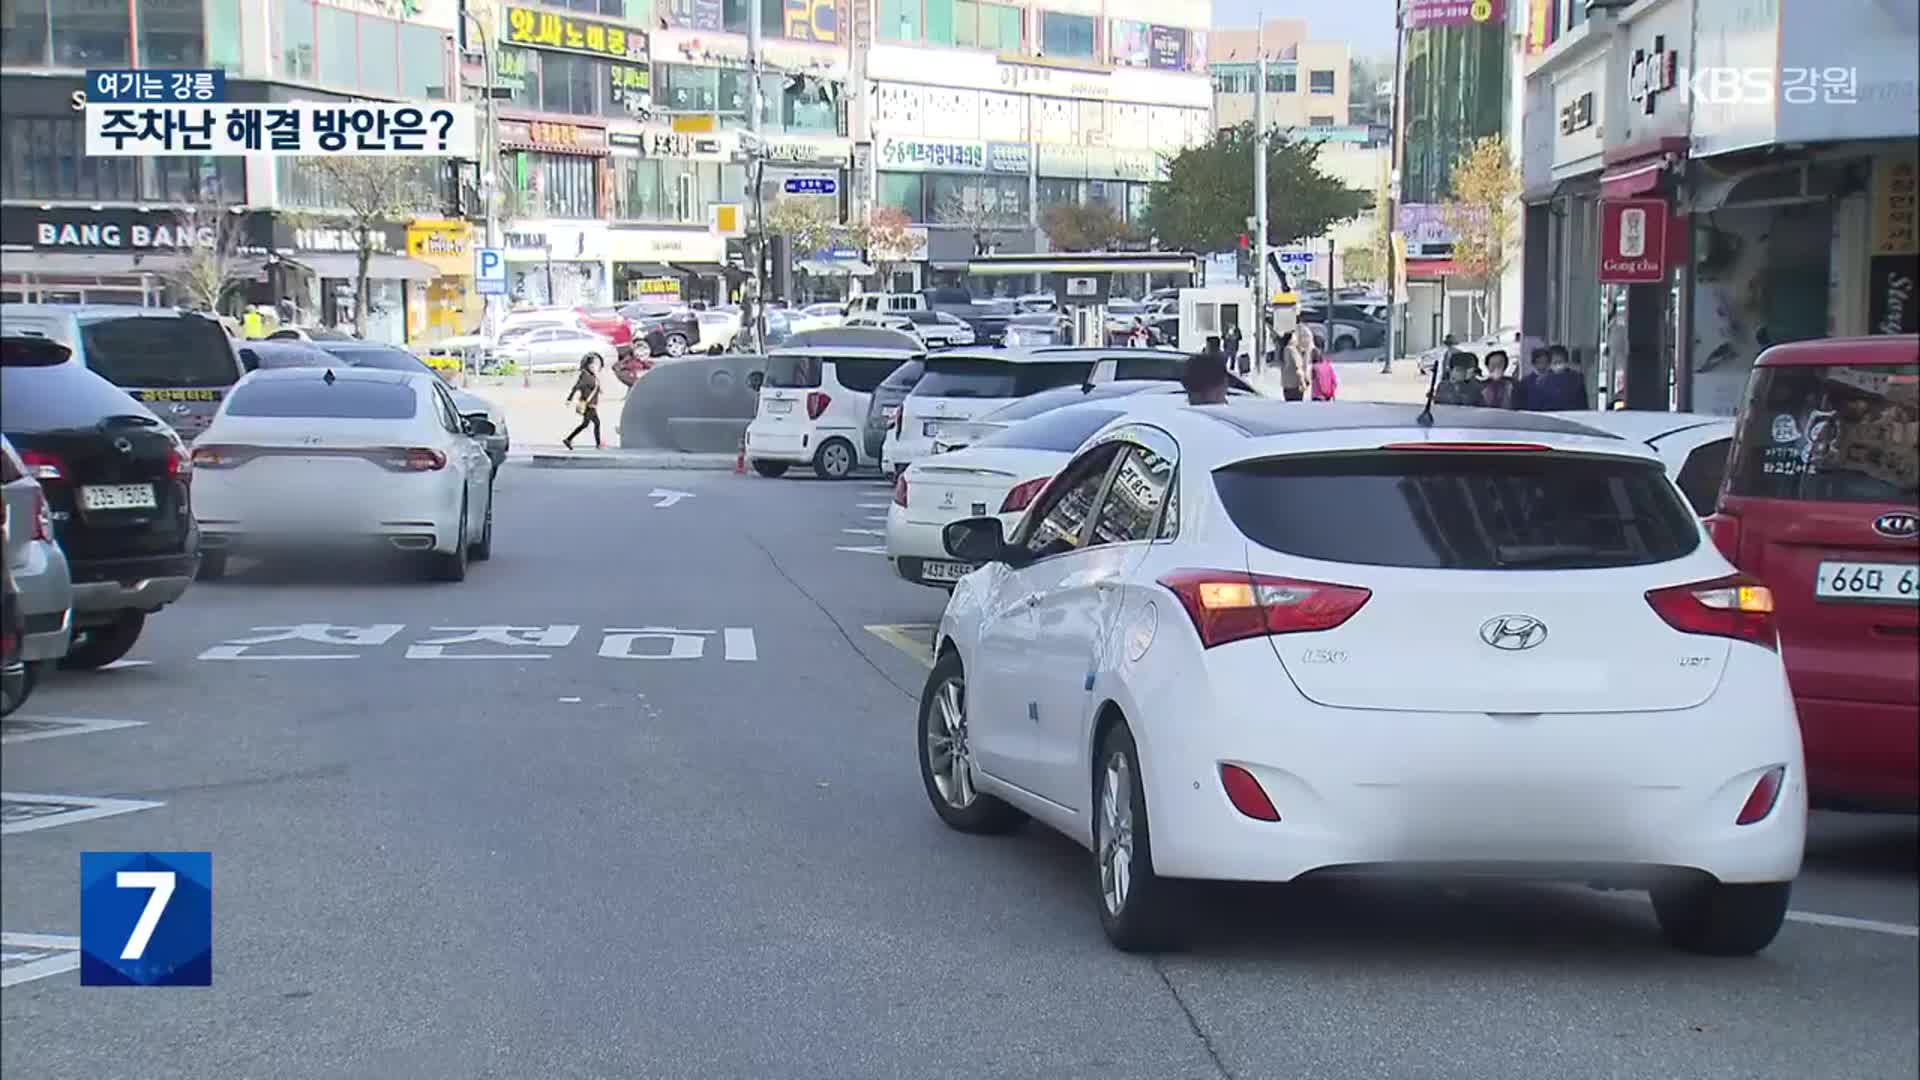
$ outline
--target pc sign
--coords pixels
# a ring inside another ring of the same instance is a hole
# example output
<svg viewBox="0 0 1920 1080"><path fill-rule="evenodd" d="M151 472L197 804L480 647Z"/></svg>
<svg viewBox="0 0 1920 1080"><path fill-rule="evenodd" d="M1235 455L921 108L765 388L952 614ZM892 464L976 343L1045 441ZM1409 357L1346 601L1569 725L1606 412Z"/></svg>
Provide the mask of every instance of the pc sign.
<svg viewBox="0 0 1920 1080"><path fill-rule="evenodd" d="M312 156L341 154L395 156L474 157L477 137L473 106L438 102L227 103L224 71L216 70L109 69L88 71L84 103L87 156Z"/></svg>

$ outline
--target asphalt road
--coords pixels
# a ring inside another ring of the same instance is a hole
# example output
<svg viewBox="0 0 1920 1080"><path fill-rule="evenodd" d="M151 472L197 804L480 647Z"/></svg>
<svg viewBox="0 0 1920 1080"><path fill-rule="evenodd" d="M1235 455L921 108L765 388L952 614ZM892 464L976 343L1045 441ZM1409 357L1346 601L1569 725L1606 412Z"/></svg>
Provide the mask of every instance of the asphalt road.
<svg viewBox="0 0 1920 1080"><path fill-rule="evenodd" d="M1914 819L1821 817L1795 907L1804 914L1759 958L1715 962L1662 946L1644 897L1559 888L1360 884L1210 890L1193 913L1200 939L1190 951L1153 960L1114 953L1099 935L1086 855L1039 829L991 840L948 832L927 808L913 758L912 717L941 595L893 580L877 553L886 487L712 474L545 470L505 469L494 559L460 585L428 584L386 568L244 567L153 620L129 667L46 682L25 714L139 723L63 736L51 721L8 725L1 787L14 794L127 799L160 805L19 832L29 807L9 804L0 885L8 987L0 995L0 1070L10 1077L862 1077L1343 1078L1912 1078L1920 1067L1920 980ZM212 850L214 862L214 986L201 990L82 988L70 967L81 850ZM482 642L415 648L474 626L540 628L535 645ZM357 640L313 626L362 627Z"/></svg>

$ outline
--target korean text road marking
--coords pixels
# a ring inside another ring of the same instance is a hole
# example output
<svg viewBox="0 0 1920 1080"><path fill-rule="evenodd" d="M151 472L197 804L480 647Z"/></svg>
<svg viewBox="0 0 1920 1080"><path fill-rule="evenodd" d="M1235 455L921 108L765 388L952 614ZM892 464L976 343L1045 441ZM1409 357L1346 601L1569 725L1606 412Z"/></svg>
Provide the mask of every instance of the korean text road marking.
<svg viewBox="0 0 1920 1080"><path fill-rule="evenodd" d="M70 717L16 715L0 720L0 744L12 744L66 736L108 731L143 725L142 721L110 720Z"/></svg>
<svg viewBox="0 0 1920 1080"><path fill-rule="evenodd" d="M0 932L0 989L76 970L80 965L79 939L73 936Z"/></svg>
<svg viewBox="0 0 1920 1080"><path fill-rule="evenodd" d="M45 829L160 807L164 803L145 801L81 796L0 792L0 834L9 835Z"/></svg>
<svg viewBox="0 0 1920 1080"><path fill-rule="evenodd" d="M641 628L607 628L599 653L602 658L644 660L699 659L704 656L707 639L714 633L709 630L686 630L669 627L645 627ZM723 636L726 660L757 660L757 649L751 628L728 628ZM641 642L648 643L643 649Z"/></svg>
<svg viewBox="0 0 1920 1080"><path fill-rule="evenodd" d="M407 659L452 659L487 660L550 659L552 652L528 652L524 649L562 649L572 642L580 630L578 625L557 624L544 627L527 626L431 627L432 631L446 636L424 640L408 646ZM449 654L446 647L481 643L492 644L522 651L500 653L459 651Z"/></svg>
<svg viewBox="0 0 1920 1080"><path fill-rule="evenodd" d="M199 660L218 660L322 661L356 659L358 654L349 652L256 654L246 651L258 645L297 641L347 648L359 648L383 645L402 629L405 624L378 624L364 627L327 624L300 624L292 626L252 627L258 637L230 639L201 653Z"/></svg>

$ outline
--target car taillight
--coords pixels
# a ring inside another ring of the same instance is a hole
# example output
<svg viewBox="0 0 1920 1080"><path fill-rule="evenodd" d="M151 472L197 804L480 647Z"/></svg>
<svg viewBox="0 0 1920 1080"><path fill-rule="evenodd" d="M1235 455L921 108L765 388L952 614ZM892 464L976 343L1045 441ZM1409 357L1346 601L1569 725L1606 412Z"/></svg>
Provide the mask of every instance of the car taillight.
<svg viewBox="0 0 1920 1080"><path fill-rule="evenodd" d="M1705 524L1709 535L1715 546L1725 558L1737 565L1740 545L1740 524L1737 518L1723 511L1707 517Z"/></svg>
<svg viewBox="0 0 1920 1080"><path fill-rule="evenodd" d="M1733 575L1726 578L1647 591L1646 601L1668 625L1684 633L1726 637L1776 649L1778 640L1771 589L1744 575Z"/></svg>
<svg viewBox="0 0 1920 1080"><path fill-rule="evenodd" d="M429 448L406 448L393 450L385 460L386 467L399 471L412 471L416 472L435 471L446 468L447 458L442 452Z"/></svg>
<svg viewBox="0 0 1920 1080"><path fill-rule="evenodd" d="M245 462L246 457L238 447L222 445L198 445L191 450L190 462L192 467L208 469L221 469L235 467Z"/></svg>
<svg viewBox="0 0 1920 1080"><path fill-rule="evenodd" d="M906 474L903 470L896 478L893 495L893 504L904 508L908 506L908 500L909 486Z"/></svg>
<svg viewBox="0 0 1920 1080"><path fill-rule="evenodd" d="M64 461L59 455L43 451L30 449L20 451L19 455L28 474L41 481L64 481L69 477Z"/></svg>
<svg viewBox="0 0 1920 1080"><path fill-rule="evenodd" d="M1784 783L1785 766L1776 766L1769 769L1757 780L1736 819L1736 825L1748 825L1756 823L1768 817L1776 805Z"/></svg>
<svg viewBox="0 0 1920 1080"><path fill-rule="evenodd" d="M1052 478L1048 477L1041 477L1024 482L1011 489L1006 497L1000 510L1001 514L1025 511L1045 488Z"/></svg>
<svg viewBox="0 0 1920 1080"><path fill-rule="evenodd" d="M1274 822L1282 819L1256 778L1244 768L1230 764L1221 764L1220 771L1222 784L1232 804L1243 814L1256 820Z"/></svg>
<svg viewBox="0 0 1920 1080"><path fill-rule="evenodd" d="M806 401L807 416L811 420L817 420L826 410L830 403L830 397L827 393L819 391L809 392Z"/></svg>
<svg viewBox="0 0 1920 1080"><path fill-rule="evenodd" d="M1158 582L1175 594L1187 611L1205 647L1210 648L1251 637L1334 629L1348 620L1368 602L1372 591L1360 587L1250 574L1243 571L1183 570L1163 576Z"/></svg>
<svg viewBox="0 0 1920 1080"><path fill-rule="evenodd" d="M168 474L173 479L189 483L191 479L192 463L190 457L182 452L182 447L169 448L167 467Z"/></svg>

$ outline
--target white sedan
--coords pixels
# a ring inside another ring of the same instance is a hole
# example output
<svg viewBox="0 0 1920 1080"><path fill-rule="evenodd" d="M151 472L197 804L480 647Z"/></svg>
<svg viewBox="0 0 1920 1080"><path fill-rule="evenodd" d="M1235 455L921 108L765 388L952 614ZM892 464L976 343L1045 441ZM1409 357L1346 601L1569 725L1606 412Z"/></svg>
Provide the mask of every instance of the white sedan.
<svg viewBox="0 0 1920 1080"><path fill-rule="evenodd" d="M1715 955L1753 954L1774 940L1802 861L1807 798L1801 737L1780 654L1771 593L1723 559L1649 450L1549 416L1447 408L1427 427L1412 406L1332 403L1309 409L1263 403L1192 407L1139 407L1094 438L1050 484L1009 539L991 515L947 526L950 557L983 566L960 581L943 617L919 715L919 769L935 813L961 832L1000 832L1030 817L1092 850L1088 878L1105 931L1121 949L1152 949L1178 941L1183 879L1283 882L1310 875L1381 871L1483 873L1649 888L1660 927L1676 947Z"/></svg>
<svg viewBox="0 0 1920 1080"><path fill-rule="evenodd" d="M1646 444L1660 456L1668 472L1698 514L1703 517L1714 513L1737 427L1733 417L1702 414L1630 410L1574 411L1549 414Z"/></svg>
<svg viewBox="0 0 1920 1080"><path fill-rule="evenodd" d="M361 546L421 553L436 579L457 581L465 578L469 561L491 556L493 515L492 463L482 442L489 425L477 418L462 417L444 385L430 374L344 366L330 369L307 367L254 371L236 383L193 451L192 507L201 532L201 577L221 577L229 554L277 554Z"/></svg>

